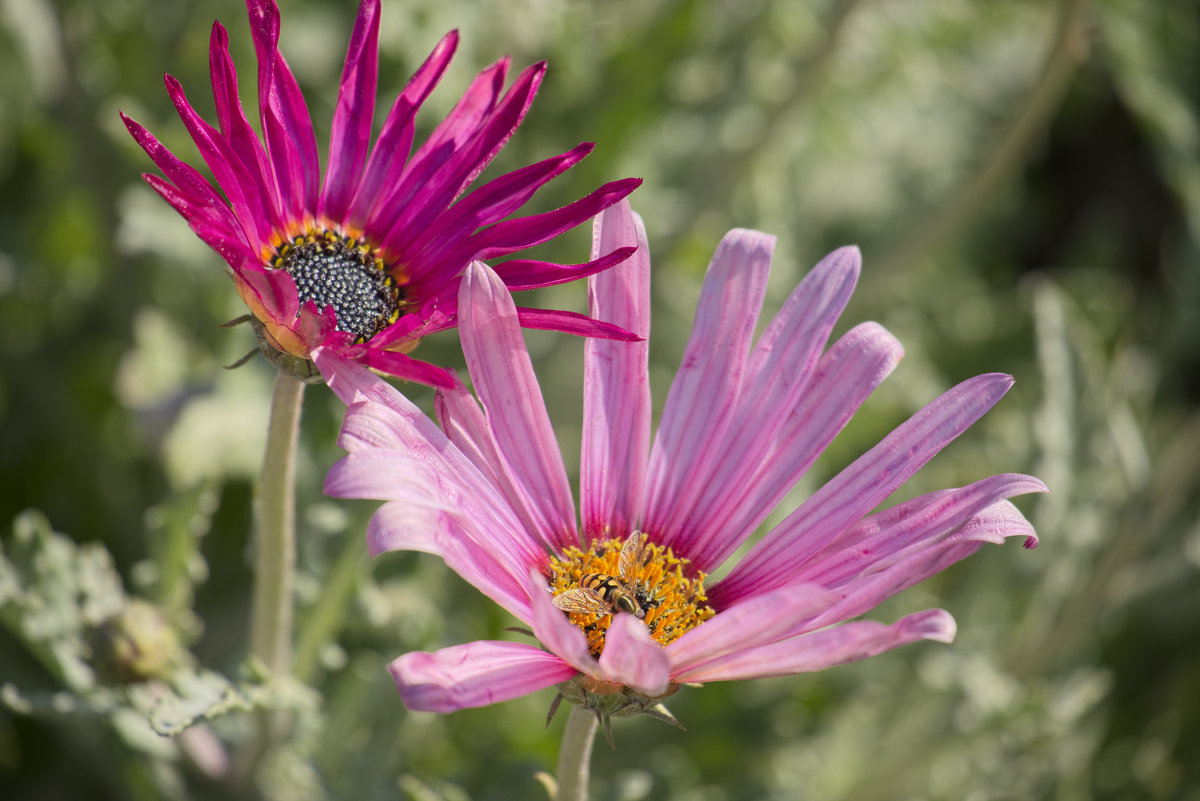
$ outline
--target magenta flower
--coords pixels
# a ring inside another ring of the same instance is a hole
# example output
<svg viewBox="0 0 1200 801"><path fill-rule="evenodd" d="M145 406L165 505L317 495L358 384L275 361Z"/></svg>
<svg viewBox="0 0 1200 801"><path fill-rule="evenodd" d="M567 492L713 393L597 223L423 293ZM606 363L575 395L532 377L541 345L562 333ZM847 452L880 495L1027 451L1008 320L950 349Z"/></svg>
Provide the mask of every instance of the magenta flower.
<svg viewBox="0 0 1200 801"><path fill-rule="evenodd" d="M524 70L505 93L508 58L480 72L452 112L411 155L416 112L444 74L458 42L456 31L444 37L396 100L371 147L377 75L379 0L362 0L348 48L331 132L328 163L322 176L314 130L300 89L278 48L280 16L274 0L246 0L258 62L258 93L262 140L243 113L225 28L214 22L210 47L210 68L219 129L202 120L172 76L165 77L168 92L218 186L172 154L142 126L122 114L126 127L163 173L144 177L188 222L194 232L228 262L236 288L259 322L258 331L275 350L306 361L319 346L350 360L402 378L445 388L455 384L452 372L406 356L426 334L456 326L459 279L471 259L492 259L543 243L589 219L636 188L636 178L612 182L564 208L538 215L507 220L544 184L581 160L593 147L589 144L504 175L462 196L513 133L529 109L546 69L543 62ZM521 290L569 281L606 269L629 255L619 248L578 266L524 259L508 260L494 268L510 290ZM566 311L523 309L519 313L522 326L628 339L626 332Z"/></svg>
<svg viewBox="0 0 1200 801"><path fill-rule="evenodd" d="M1013 380L993 373L969 379L936 399L828 482L753 545L722 579L708 586L705 578L745 543L902 356L900 343L875 322L856 326L826 349L831 330L854 287L861 257L854 247L835 251L812 269L755 343L753 336L767 281L773 238L755 231L732 230L718 247L705 280L694 327L652 446L646 339L649 332L649 267L644 230L623 201L597 220L594 253L637 242L638 250L626 264L590 279L590 311L643 337L639 342L587 341L579 525L559 450L521 337L518 314L501 278L479 261L469 267L460 295L463 352L485 413L462 388L438 394L437 409L445 434L398 393L365 371L319 355L316 361L349 408L339 443L349 452L326 477L328 495L385 500L368 527L370 551L417 550L433 553L530 628L541 643L479 642L402 655L390 667L404 703L412 709L444 712L502 701L559 683L561 693L604 716L649 710L681 684L747 679L812 671L868 657L918 639L953 640L955 620L940 608L917 612L890 624L856 619L883 601L992 542L1016 535L1035 548L1037 535L1007 497L1046 490L1037 478L1009 473L922 496L877 513L872 510L998 401Z"/></svg>

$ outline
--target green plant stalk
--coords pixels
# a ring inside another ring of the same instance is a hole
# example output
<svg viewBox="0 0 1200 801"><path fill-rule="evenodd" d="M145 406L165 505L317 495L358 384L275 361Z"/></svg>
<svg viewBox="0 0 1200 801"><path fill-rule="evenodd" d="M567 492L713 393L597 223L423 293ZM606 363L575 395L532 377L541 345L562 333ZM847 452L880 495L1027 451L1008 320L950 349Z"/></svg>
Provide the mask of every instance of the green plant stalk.
<svg viewBox="0 0 1200 801"><path fill-rule="evenodd" d="M579 705L573 705L564 732L557 768L557 793L555 801L586 801L588 794L588 785L592 747L599 722L592 712Z"/></svg>
<svg viewBox="0 0 1200 801"><path fill-rule="evenodd" d="M293 610L292 603L295 562L295 461L304 383L280 370L275 380L265 449L256 502L255 581L250 633L250 655L262 662L273 681L282 681L289 674Z"/></svg>

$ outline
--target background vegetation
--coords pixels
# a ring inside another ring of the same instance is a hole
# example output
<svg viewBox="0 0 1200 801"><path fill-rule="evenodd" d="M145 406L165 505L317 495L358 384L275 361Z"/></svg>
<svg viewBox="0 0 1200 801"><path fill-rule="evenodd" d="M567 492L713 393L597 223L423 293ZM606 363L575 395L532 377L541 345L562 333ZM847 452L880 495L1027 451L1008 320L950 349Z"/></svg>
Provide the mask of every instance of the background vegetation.
<svg viewBox="0 0 1200 801"><path fill-rule="evenodd" d="M644 177L633 204L646 220L655 267L654 379L659 404L681 354L705 265L723 231L740 225L779 235L770 302L777 305L808 267L834 246L856 241L865 253L864 277L839 330L876 318L904 342L908 356L819 463L794 502L945 388L977 372L1010 371L1018 384L1000 406L915 478L906 496L1018 469L1042 476L1054 494L1021 502L1044 539L1038 551L992 547L874 612L882 620L936 604L960 621L956 644L921 644L820 674L680 691L671 704L686 733L646 719L617 722L617 749L595 751L595 799L1200 799L1200 517L1200 6L1189 0L892 0L603 0L384 0L380 90L384 108L446 29L461 28L464 46L422 119L428 130L478 69L507 52L519 68L545 57L552 66L537 103L493 173L593 140L597 151L535 200L549 209L618 176ZM207 30L215 17L229 28L244 87L254 87L254 62L242 5L234 0L4 0L0 6L0 758L5 798L537 799L536 771L552 768L564 716L543 728L550 693L443 717L405 711L384 668L398 653L504 634L511 621L432 558L394 554L369 561L361 534L372 507L324 499L320 480L335 458L339 408L324 387L307 391L300 472L296 734L248 776L238 756L262 684L243 668L250 582L248 527L272 375L263 361L223 371L253 345L250 329L216 327L243 312L220 261L138 177L151 166L117 120L121 108L199 164L159 80L170 71L199 103L207 97ZM325 136L355 4L347 0L283 0L283 46ZM568 459L577 459L582 345L563 336L529 335ZM584 286L568 284L532 302L582 309ZM424 357L462 364L453 336L422 345ZM584 231L548 251L568 261L584 259L589 239ZM139 671L160 677L130 682L129 637L141 638ZM214 717L171 739L160 735L207 711Z"/></svg>

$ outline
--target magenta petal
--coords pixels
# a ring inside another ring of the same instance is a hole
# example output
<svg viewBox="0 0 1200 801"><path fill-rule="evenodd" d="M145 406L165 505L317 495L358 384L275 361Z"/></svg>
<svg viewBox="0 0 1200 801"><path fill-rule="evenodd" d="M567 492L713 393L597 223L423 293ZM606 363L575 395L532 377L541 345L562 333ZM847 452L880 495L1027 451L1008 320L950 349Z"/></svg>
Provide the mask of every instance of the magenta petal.
<svg viewBox="0 0 1200 801"><path fill-rule="evenodd" d="M674 674L686 673L705 663L738 651L769 644L792 633L798 624L811 619L838 601L837 596L813 584L798 584L787 586L737 603L714 616L702 625L687 632L667 648Z"/></svg>
<svg viewBox="0 0 1200 801"><path fill-rule="evenodd" d="M497 264L494 268L511 292L522 291L565 283L605 271L629 258L634 252L635 248L629 247L614 250L582 264L561 264L529 259L514 259Z"/></svg>
<svg viewBox="0 0 1200 801"><path fill-rule="evenodd" d="M552 310L518 307L517 313L520 326L528 329L557 331L583 337L596 338L626 342L637 341L637 336L617 326L576 313L562 310Z"/></svg>
<svg viewBox="0 0 1200 801"><path fill-rule="evenodd" d="M485 408L495 441L516 486L524 492L524 511L530 516L530 525L557 549L577 542L574 507L559 449L524 342L514 305L501 279L483 262L473 262L465 274L460 295L459 309L463 351L478 394Z"/></svg>
<svg viewBox="0 0 1200 801"><path fill-rule="evenodd" d="M711 448L712 443L721 441L732 421L731 412L737 400L764 294L775 238L757 232L738 229L727 234L717 248L705 278L693 330L665 406L649 460L646 526L658 535L658 545L675 545L677 531L683 526L702 489L694 476L709 474L713 463L728 456Z"/></svg>
<svg viewBox="0 0 1200 801"><path fill-rule="evenodd" d="M319 214L329 219L340 220L345 218L348 207L357 189L367 157L374 113L378 63L379 0L362 0L346 54L331 132L328 164L321 200Z"/></svg>
<svg viewBox="0 0 1200 801"><path fill-rule="evenodd" d="M821 670L835 665L861 660L921 639L952 642L956 629L953 618L944 610L934 609L906 616L890 626L874 621L857 621L756 648L745 649L676 676L676 680L682 682L698 682L740 680L788 675Z"/></svg>
<svg viewBox="0 0 1200 801"><path fill-rule="evenodd" d="M1012 377L1001 374L986 374L963 382L922 409L820 489L750 550L729 575L709 592L711 602L720 605L753 591L761 592L790 582L801 565L910 478L916 471L991 408L1012 386Z"/></svg>
<svg viewBox="0 0 1200 801"><path fill-rule="evenodd" d="M646 625L631 614L617 613L606 633L604 650L599 659L599 666L606 680L615 684L629 687L646 696L653 697L665 694L670 684L670 664L666 651L652 639Z"/></svg>
<svg viewBox="0 0 1200 801"><path fill-rule="evenodd" d="M584 534L590 538L623 537L635 529L641 517L651 420L651 402L648 371L648 342L650 322L650 262L644 226L624 200L602 213L594 224L592 256L633 244L638 249L625 264L589 280L589 314L624 328L640 338L636 343L589 338L585 344L583 439L581 455L581 515Z"/></svg>
<svg viewBox="0 0 1200 801"><path fill-rule="evenodd" d="M405 706L412 710L445 713L497 703L529 694L569 679L576 671L556 657L528 644L491 641L477 641L432 652L410 652L393 661L389 668Z"/></svg>

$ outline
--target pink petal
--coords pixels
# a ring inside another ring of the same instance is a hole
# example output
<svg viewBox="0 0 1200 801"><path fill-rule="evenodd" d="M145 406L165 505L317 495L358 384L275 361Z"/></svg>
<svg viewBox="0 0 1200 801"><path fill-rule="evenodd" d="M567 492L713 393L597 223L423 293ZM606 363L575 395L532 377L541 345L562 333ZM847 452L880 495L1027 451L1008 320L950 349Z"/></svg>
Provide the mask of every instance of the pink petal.
<svg viewBox="0 0 1200 801"><path fill-rule="evenodd" d="M861 256L857 248L842 248L824 257L795 289L755 345L741 386L737 388L738 404L728 412L734 418L724 439L709 442L709 452L721 456L689 471L695 504L689 508L675 508L671 534L678 550L689 555L701 570L711 569L741 544L713 519L732 507L730 494L743 492L749 486L746 477L762 469L793 409L806 398L829 334L851 295L859 273ZM760 511L764 517L770 508Z"/></svg>
<svg viewBox="0 0 1200 801"><path fill-rule="evenodd" d="M553 605L552 597L545 578L533 569L529 575L527 584L533 615L532 626L536 637L542 644L576 670L598 678L602 677L598 664L591 654L584 633L573 624L563 612Z"/></svg>
<svg viewBox="0 0 1200 801"><path fill-rule="evenodd" d="M745 649L768 644L787 636L801 622L809 620L838 601L837 596L813 584L797 584L788 586L736 603L682 636L667 648L674 674L686 673L708 662Z"/></svg>
<svg viewBox="0 0 1200 801"><path fill-rule="evenodd" d="M765 289L775 238L749 230L735 230L726 235L717 248L706 275L692 333L666 402L649 460L647 509L645 524L660 545L675 545L677 529L683 526L700 490L694 476L707 474L716 460L728 457L710 447L714 441L720 442L732 420L730 413L737 399Z"/></svg>
<svg viewBox="0 0 1200 801"><path fill-rule="evenodd" d="M344 220L349 206L357 189L367 157L374 114L378 64L379 0L364 0L360 5L346 55L331 132L328 166L320 204L320 214L329 220Z"/></svg>
<svg viewBox="0 0 1200 801"><path fill-rule="evenodd" d="M859 518L881 502L946 445L973 424L1004 395L1013 383L1010 375L990 374L968 379L929 404L821 488L749 551L727 577L709 590L710 602L719 607L751 592L762 592L790 582L802 565Z"/></svg>
<svg viewBox="0 0 1200 801"><path fill-rule="evenodd" d="M955 634L954 619L944 610L933 609L907 616L890 626L874 621L857 621L760 647L742 650L677 675L674 680L682 682L728 681L789 675L820 670L840 664L861 660L921 639L951 642Z"/></svg>
<svg viewBox="0 0 1200 801"><path fill-rule="evenodd" d="M838 603L803 627L806 631L859 616L891 597L962 560L979 550L985 542L1001 541L1006 536L1027 536L1032 533L1032 528L1016 508L1006 501L1001 501L978 513L947 539L930 543L917 550L908 549L895 558L865 567L863 572L844 582L835 590L841 597Z"/></svg>
<svg viewBox="0 0 1200 801"><path fill-rule="evenodd" d="M670 664L666 650L652 639L644 622L630 614L617 613L607 630L604 649L599 660L599 667L608 682L629 687L646 696L653 697L665 694L670 684Z"/></svg>
<svg viewBox="0 0 1200 801"><path fill-rule="evenodd" d="M442 558L446 565L466 581L524 623L532 623L532 611L523 571L531 562L530 557L517 554L512 541L488 536L455 510L448 511L404 502L390 502L384 504L371 518L366 532L369 551L373 557L389 551L409 550L433 554Z"/></svg>
<svg viewBox="0 0 1200 801"><path fill-rule="evenodd" d="M1014 521L1001 521L992 514L978 521L976 517L1003 499L1020 495L1047 491L1045 485L1037 478L1016 474L1004 474L982 480L960 489L931 493L909 501L875 515L864 518L814 556L797 575L797 580L818 582L824 586L836 586L853 577L885 566L910 552L950 537L995 542L1004 541L1000 531L1025 534L1025 527L1014 527ZM971 524L967 531L961 531L967 523Z"/></svg>
<svg viewBox="0 0 1200 801"><path fill-rule="evenodd" d="M529 524L558 550L577 541L574 507L562 459L528 355L512 300L501 280L483 262L474 262L467 270L460 294L460 320L463 350L475 388L484 407L501 456L516 485L524 494L523 511L530 516Z"/></svg>
<svg viewBox="0 0 1200 801"><path fill-rule="evenodd" d="M596 218L593 237L592 256L635 243L638 249L627 263L589 280L589 314L624 328L641 339L633 343L589 338L585 343L583 438L581 457L581 516L584 533L591 539L625 536L635 528L641 516L651 423L651 401L648 374L648 342L650 323L650 260L644 227L625 199Z"/></svg>
<svg viewBox="0 0 1200 801"><path fill-rule="evenodd" d="M477 641L432 652L410 652L393 661L389 668L405 706L412 710L445 713L497 703L529 694L569 679L576 671L556 657L528 644L491 641Z"/></svg>
<svg viewBox="0 0 1200 801"><path fill-rule="evenodd" d="M900 343L877 323L863 323L847 332L821 358L812 381L788 416L784 426L768 442L768 449L758 464L722 491L722 504L704 497L696 516L708 529L723 532L723 537L709 539L707 548L689 548L689 556L698 569L710 571L725 561L766 519L802 477L871 393L895 367L904 352Z"/></svg>

